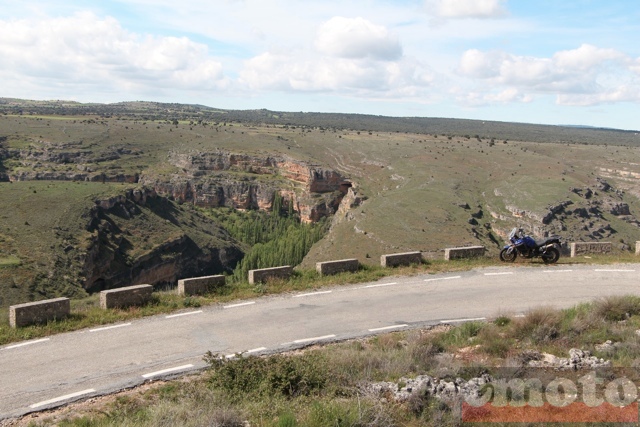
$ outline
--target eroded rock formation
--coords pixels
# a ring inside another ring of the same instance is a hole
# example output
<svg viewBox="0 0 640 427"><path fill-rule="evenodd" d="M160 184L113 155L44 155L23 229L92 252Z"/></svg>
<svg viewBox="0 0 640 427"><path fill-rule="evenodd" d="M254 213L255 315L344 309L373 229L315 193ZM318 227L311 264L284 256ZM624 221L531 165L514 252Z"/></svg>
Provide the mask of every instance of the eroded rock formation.
<svg viewBox="0 0 640 427"><path fill-rule="evenodd" d="M79 255L83 262L84 288L91 292L136 284L171 284L182 278L231 272L243 255L242 250L225 232L212 222L194 212L185 213L177 211L174 205L164 197L158 196L154 190L142 188L128 191L123 195L96 201L87 218L86 230L91 233L85 252ZM155 236L153 242L149 236Z"/></svg>
<svg viewBox="0 0 640 427"><path fill-rule="evenodd" d="M335 213L343 197L352 186L351 182L332 170L284 156L263 156L233 153L220 150L215 152L173 153L169 154L169 162L181 171L168 176L151 173L144 173L140 178L139 183L155 190L158 194L167 196L183 203L187 202L204 207L219 207L223 206L241 209L271 209L275 194L280 194L285 201L285 205L292 204L295 211L299 212L302 221L312 222Z"/></svg>

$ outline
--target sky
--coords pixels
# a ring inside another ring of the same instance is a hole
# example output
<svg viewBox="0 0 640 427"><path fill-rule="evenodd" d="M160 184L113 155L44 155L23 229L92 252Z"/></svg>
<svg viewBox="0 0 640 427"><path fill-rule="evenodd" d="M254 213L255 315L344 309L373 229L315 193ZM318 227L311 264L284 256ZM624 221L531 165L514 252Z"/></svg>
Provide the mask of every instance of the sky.
<svg viewBox="0 0 640 427"><path fill-rule="evenodd" d="M199 104L217 108L352 113L410 117L443 117L563 125L578 125L640 130L640 2L636 0L101 0L0 0L0 97L106 103L137 100Z"/></svg>

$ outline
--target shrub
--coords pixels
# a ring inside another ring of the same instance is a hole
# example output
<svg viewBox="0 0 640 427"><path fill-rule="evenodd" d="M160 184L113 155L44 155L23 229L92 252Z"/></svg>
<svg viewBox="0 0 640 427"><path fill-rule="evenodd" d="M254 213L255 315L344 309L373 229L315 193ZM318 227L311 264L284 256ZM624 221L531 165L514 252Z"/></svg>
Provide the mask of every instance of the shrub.
<svg viewBox="0 0 640 427"><path fill-rule="evenodd" d="M544 342L553 340L559 337L561 329L562 318L560 313L552 308L546 307L542 307L531 310L523 318L517 319L513 326L513 333L516 338L524 340L529 339L534 343Z"/></svg>
<svg viewBox="0 0 640 427"><path fill-rule="evenodd" d="M327 382L326 369L322 359L311 353L294 357L282 355L274 355L268 358L262 358L255 356L228 358L218 356L208 352L205 358L211 369L211 383L216 387L224 390L233 396L239 396L243 394L269 396L276 394L289 398L301 395L308 395L323 388Z"/></svg>
<svg viewBox="0 0 640 427"><path fill-rule="evenodd" d="M484 326L484 322L467 322L436 336L433 341L435 345L444 349L451 347L463 347L468 346Z"/></svg>
<svg viewBox="0 0 640 427"><path fill-rule="evenodd" d="M594 309L596 314L609 321L620 321L629 318L630 316L640 314L640 297L627 295L629 296L609 296L596 301Z"/></svg>

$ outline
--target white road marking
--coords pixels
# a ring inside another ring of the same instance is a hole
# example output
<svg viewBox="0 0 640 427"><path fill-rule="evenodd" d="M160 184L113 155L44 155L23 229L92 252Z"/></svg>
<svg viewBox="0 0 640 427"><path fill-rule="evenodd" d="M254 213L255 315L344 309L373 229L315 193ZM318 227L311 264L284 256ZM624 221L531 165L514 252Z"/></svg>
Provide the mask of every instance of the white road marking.
<svg viewBox="0 0 640 427"><path fill-rule="evenodd" d="M121 324L104 327L97 328L89 330L89 332L98 332L113 329L129 326L133 323L124 323L126 324Z"/></svg>
<svg viewBox="0 0 640 427"><path fill-rule="evenodd" d="M247 354L263 351L267 349L266 347L257 347L259 348L250 349L252 350L247 350L246 353L249 353Z"/></svg>
<svg viewBox="0 0 640 427"><path fill-rule="evenodd" d="M441 320L440 323L451 323L464 322L475 321L486 320L486 318L484 317L480 317L478 318L473 318L459 319Z"/></svg>
<svg viewBox="0 0 640 427"><path fill-rule="evenodd" d="M489 276L504 275L510 275L514 273L512 272L497 272L493 273L484 273L485 276Z"/></svg>
<svg viewBox="0 0 640 427"><path fill-rule="evenodd" d="M571 272L574 270L570 269L566 269L562 270L543 270L544 273L558 273L567 272Z"/></svg>
<svg viewBox="0 0 640 427"><path fill-rule="evenodd" d="M634 272L637 270L631 269L596 269L593 271L600 272Z"/></svg>
<svg viewBox="0 0 640 427"><path fill-rule="evenodd" d="M232 308L244 306L255 304L255 301L250 301L252 302L247 302L235 304L227 305L222 307L226 309L228 308Z"/></svg>
<svg viewBox="0 0 640 427"><path fill-rule="evenodd" d="M370 288L383 287L395 285L398 283L396 282L391 282L389 283L377 284L364 286L364 288Z"/></svg>
<svg viewBox="0 0 640 427"><path fill-rule="evenodd" d="M332 292L333 291L320 291L316 292L308 293L296 295L292 296L295 298L311 296L324 294L328 294Z"/></svg>
<svg viewBox="0 0 640 427"><path fill-rule="evenodd" d="M177 366L179 367L170 368L158 371L145 374L142 375L143 378L150 378L155 376L162 375L168 373L180 371L188 369L193 367L195 365L191 364L186 364L188 365Z"/></svg>
<svg viewBox="0 0 640 427"><path fill-rule="evenodd" d="M12 349L30 345L38 343L45 342L50 340L50 338L44 338L42 339L41 339L25 342L5 347L5 349Z"/></svg>
<svg viewBox="0 0 640 427"><path fill-rule="evenodd" d="M197 310L199 311L194 311L190 312L180 313L172 315L169 315L165 316L166 319L190 315L203 313L203 310Z"/></svg>
<svg viewBox="0 0 640 427"><path fill-rule="evenodd" d="M400 325L395 325L383 327L368 329L369 332L374 332L386 330L399 329L409 326L406 324L398 324Z"/></svg>
<svg viewBox="0 0 640 427"><path fill-rule="evenodd" d="M429 282L442 280L446 280L457 279L461 278L461 276L450 276L448 277L435 278L429 279L425 279L424 282Z"/></svg>
<svg viewBox="0 0 640 427"><path fill-rule="evenodd" d="M40 402L30 405L32 409L51 404L63 401L95 392L95 389L89 389L69 394L48 400Z"/></svg>

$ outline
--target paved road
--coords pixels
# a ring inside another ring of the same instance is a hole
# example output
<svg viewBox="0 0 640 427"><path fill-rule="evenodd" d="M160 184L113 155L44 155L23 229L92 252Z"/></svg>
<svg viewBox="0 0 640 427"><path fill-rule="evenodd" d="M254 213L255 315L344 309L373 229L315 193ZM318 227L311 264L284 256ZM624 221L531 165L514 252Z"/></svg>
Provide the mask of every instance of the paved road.
<svg viewBox="0 0 640 427"><path fill-rule="evenodd" d="M318 291L267 297L158 316L8 345L0 348L0 420L59 405L75 400L116 391L152 380L181 374L205 367L202 357L207 350L229 357L235 353L275 353L318 342L342 340L384 332L507 314L518 314L543 304L560 308L607 295L638 293L640 264L610 266L557 266L489 268L457 273L387 278L377 282L323 289Z"/></svg>

